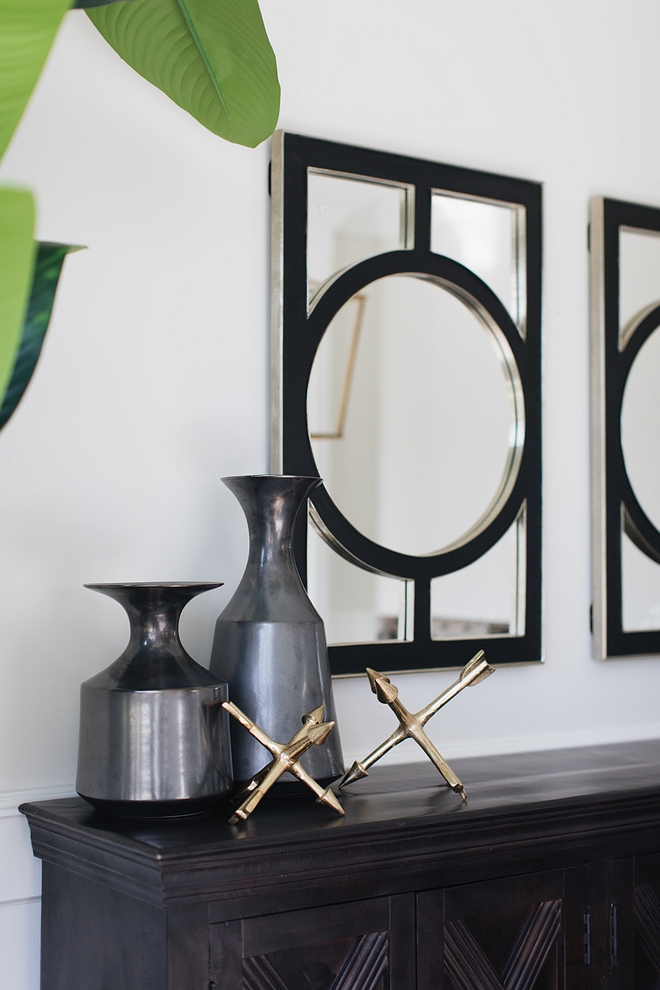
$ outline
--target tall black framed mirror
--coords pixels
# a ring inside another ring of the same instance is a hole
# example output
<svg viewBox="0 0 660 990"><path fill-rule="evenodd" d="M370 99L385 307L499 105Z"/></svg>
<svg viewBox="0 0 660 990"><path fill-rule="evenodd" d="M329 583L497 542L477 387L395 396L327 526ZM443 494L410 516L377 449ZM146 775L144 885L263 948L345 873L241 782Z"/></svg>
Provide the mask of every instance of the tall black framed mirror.
<svg viewBox="0 0 660 990"><path fill-rule="evenodd" d="M598 197L592 201L590 218L592 341L593 514L594 579L593 624L595 657L602 659L660 654L660 412L660 209Z"/></svg>
<svg viewBox="0 0 660 990"><path fill-rule="evenodd" d="M274 136L271 172L272 216L272 422L271 469L275 473L319 475L324 481L311 498L309 516L297 530L297 560L311 597L325 621L334 675L362 674L367 664L387 672L459 667L481 647L492 664L541 660L541 189L536 183L279 132Z"/></svg>

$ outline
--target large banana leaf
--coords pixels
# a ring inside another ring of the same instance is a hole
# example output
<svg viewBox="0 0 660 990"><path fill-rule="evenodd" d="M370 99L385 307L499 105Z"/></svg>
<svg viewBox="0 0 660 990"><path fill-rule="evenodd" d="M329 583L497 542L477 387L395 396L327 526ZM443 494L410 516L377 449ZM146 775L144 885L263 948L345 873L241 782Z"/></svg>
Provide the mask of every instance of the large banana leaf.
<svg viewBox="0 0 660 990"><path fill-rule="evenodd" d="M120 2L120 0L76 0L71 6L74 8L89 8L106 5L109 3ZM123 0L123 2L136 2L136 0Z"/></svg>
<svg viewBox="0 0 660 990"><path fill-rule="evenodd" d="M33 273L35 249L33 238L34 228L34 202L31 194L26 190L0 188L0 397L4 395L14 364L22 330L28 295Z"/></svg>
<svg viewBox="0 0 660 990"><path fill-rule="evenodd" d="M0 0L0 158L4 152L18 123L43 66L64 13L70 6L72 0Z"/></svg>
<svg viewBox="0 0 660 990"><path fill-rule="evenodd" d="M13 367L4 396L0 392L0 430L4 426L16 408L28 385L38 360L49 323L58 282L65 256L72 250L77 250L67 245L40 243L37 246L36 262L27 311L23 323L19 346L15 353Z"/></svg>
<svg viewBox="0 0 660 990"><path fill-rule="evenodd" d="M266 33L257 0L139 0L87 10L88 15L104 37L126 62L214 133L234 143L254 147L271 134L277 124L280 91L275 58Z"/></svg>

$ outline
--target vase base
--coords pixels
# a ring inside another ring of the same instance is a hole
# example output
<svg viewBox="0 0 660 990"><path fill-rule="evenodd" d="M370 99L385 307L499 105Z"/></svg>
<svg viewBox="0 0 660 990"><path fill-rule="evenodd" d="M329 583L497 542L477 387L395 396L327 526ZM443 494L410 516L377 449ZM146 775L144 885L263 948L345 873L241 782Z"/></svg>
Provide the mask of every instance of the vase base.
<svg viewBox="0 0 660 990"><path fill-rule="evenodd" d="M98 812L109 817L150 819L187 817L206 813L216 807L226 795L214 795L209 797L173 800L169 801L129 801L100 799L81 794L79 795L86 801Z"/></svg>

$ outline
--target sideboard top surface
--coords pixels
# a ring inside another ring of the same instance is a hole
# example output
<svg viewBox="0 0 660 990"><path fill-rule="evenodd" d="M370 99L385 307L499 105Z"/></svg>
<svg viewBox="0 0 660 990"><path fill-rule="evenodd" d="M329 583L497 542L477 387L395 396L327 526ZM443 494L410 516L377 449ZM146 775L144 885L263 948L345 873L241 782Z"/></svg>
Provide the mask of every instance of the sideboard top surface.
<svg viewBox="0 0 660 990"><path fill-rule="evenodd" d="M346 813L344 818L316 804L312 795L267 796L249 821L233 827L227 823L232 809L228 802L207 815L158 821L114 819L96 813L80 798L66 798L22 805L22 810L33 825L77 834L88 842L110 837L115 844L130 846L158 859L214 848L219 853L239 852L254 847L321 838L324 834L371 831L389 822L399 827L425 825L452 830L484 816L495 819L580 804L655 795L660 799L660 740L455 760L452 766L463 781L470 798L465 803L445 785L429 762L375 767L368 777L338 792Z"/></svg>

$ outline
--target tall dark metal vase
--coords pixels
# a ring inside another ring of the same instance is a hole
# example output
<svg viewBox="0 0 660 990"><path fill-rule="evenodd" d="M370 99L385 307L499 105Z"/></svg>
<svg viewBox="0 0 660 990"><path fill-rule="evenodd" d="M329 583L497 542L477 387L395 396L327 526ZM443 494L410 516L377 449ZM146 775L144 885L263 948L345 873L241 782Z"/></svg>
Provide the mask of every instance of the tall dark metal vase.
<svg viewBox="0 0 660 990"><path fill-rule="evenodd" d="M293 476L245 476L222 479L239 500L247 518L250 537L250 553L245 573L232 599L217 620L210 670L229 682L230 698L274 740L285 743L300 728L302 715L325 703L325 720L336 720L325 633L322 620L313 606L302 583L293 556L292 540L295 522L310 493L321 481L317 478ZM237 781L247 780L264 766L271 756L241 725L231 724L234 774ZM328 783L343 773L343 761L339 734L336 726L323 746L315 746L301 758L305 769L317 780Z"/></svg>

